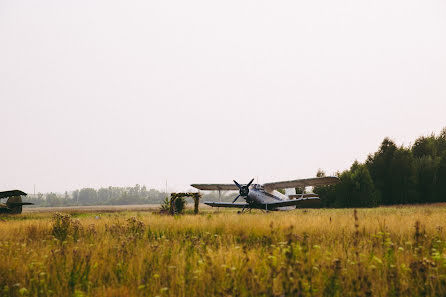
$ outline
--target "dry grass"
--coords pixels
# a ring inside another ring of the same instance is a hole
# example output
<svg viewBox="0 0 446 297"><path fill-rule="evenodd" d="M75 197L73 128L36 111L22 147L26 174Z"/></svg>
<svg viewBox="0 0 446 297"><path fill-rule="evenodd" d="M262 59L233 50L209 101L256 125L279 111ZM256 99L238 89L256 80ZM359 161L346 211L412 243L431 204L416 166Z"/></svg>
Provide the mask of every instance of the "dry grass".
<svg viewBox="0 0 446 297"><path fill-rule="evenodd" d="M123 212L107 213L96 210L84 213L73 209L71 217L60 215L55 218L49 213L30 213L18 216L0 218L0 296L397 296L446 296L446 246L445 241L446 207L442 206L411 207L359 209L355 218L353 210L299 210L288 212L239 215L232 211L213 212L175 217L157 215L149 212Z"/></svg>

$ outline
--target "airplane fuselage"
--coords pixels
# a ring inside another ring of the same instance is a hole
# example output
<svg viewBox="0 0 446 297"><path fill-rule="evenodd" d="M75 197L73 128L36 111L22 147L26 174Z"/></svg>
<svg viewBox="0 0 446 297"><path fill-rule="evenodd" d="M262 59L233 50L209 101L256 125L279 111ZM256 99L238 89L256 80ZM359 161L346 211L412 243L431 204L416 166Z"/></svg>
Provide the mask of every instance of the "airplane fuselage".
<svg viewBox="0 0 446 297"><path fill-rule="evenodd" d="M262 186L257 184L254 184L250 187L249 192L247 197L243 197L246 201L246 202L250 204L251 208L256 208L269 210L267 208L268 203L272 203L277 202L289 200L287 196L277 191L273 191L269 192L265 190ZM273 210L291 210L296 208L296 206L287 206L285 207L277 207Z"/></svg>

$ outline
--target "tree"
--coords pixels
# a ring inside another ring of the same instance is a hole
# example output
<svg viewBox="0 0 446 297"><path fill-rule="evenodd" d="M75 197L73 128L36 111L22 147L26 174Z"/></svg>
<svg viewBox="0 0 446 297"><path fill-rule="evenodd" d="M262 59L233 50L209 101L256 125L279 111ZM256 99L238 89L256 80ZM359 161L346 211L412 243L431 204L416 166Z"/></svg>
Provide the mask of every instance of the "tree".
<svg viewBox="0 0 446 297"><path fill-rule="evenodd" d="M78 204L79 200L78 201L79 197L79 190L75 190L72 195L74 203Z"/></svg>
<svg viewBox="0 0 446 297"><path fill-rule="evenodd" d="M368 169L375 186L381 198L383 204L393 204L392 189L392 183L390 169L393 158L397 147L393 141L388 138L385 138L382 143L378 151L372 155L369 155L366 162L366 165Z"/></svg>
<svg viewBox="0 0 446 297"><path fill-rule="evenodd" d="M339 174L337 174L340 179L339 183L335 185L315 187L313 191L319 195L324 207L376 207L379 203L379 194L374 185L373 181L366 165L365 164L361 164L355 161L349 170L347 170Z"/></svg>
<svg viewBox="0 0 446 297"><path fill-rule="evenodd" d="M63 201L56 195L58 194L52 193L48 193L46 196L46 201L48 205L55 206L61 206L63 205Z"/></svg>
<svg viewBox="0 0 446 297"><path fill-rule="evenodd" d="M178 197L177 199L176 197L174 204L175 202L175 212L178 213L182 213L184 210L187 203L185 198L183 197Z"/></svg>
<svg viewBox="0 0 446 297"><path fill-rule="evenodd" d="M99 203L106 203L111 197L109 188L100 188L97 192L97 198Z"/></svg>
<svg viewBox="0 0 446 297"><path fill-rule="evenodd" d="M379 195L375 188L374 184L366 165L365 164L361 164L355 161L349 170L343 172L340 176L340 183L334 186L336 200L335 205L338 207L373 207L378 205L379 199Z"/></svg>
<svg viewBox="0 0 446 297"><path fill-rule="evenodd" d="M433 159L437 154L437 141L436 137L432 134L431 136L427 137L420 137L417 139L412 147L412 152L414 157L417 158L421 158L425 156L431 156Z"/></svg>
<svg viewBox="0 0 446 297"><path fill-rule="evenodd" d="M415 160L416 174L416 185L417 199L413 202L435 202L436 198L434 194L435 190L436 177L439 160L439 158L434 158L428 155L424 155L424 156L420 158Z"/></svg>
<svg viewBox="0 0 446 297"><path fill-rule="evenodd" d="M319 195L323 207L334 207L336 203L336 196L335 187L334 185L330 185L328 186L317 186L313 188L313 192ZM320 168L316 174L316 177L324 177L326 173L322 170ZM296 188L296 193L299 193L300 188Z"/></svg>
<svg viewBox="0 0 446 297"><path fill-rule="evenodd" d="M414 159L411 151L403 147L399 147L394 153L388 169L388 172L386 184L389 185L389 193L384 193L388 199L389 204L399 204L420 202L415 191L416 187L415 188L416 175Z"/></svg>
<svg viewBox="0 0 446 297"><path fill-rule="evenodd" d="M93 204L97 203L97 193L95 189L91 188L84 188L79 191L79 202L83 204Z"/></svg>
<svg viewBox="0 0 446 297"><path fill-rule="evenodd" d="M439 162L439 163L436 175L436 179L434 187L435 202L446 202L446 153L444 153Z"/></svg>
<svg viewBox="0 0 446 297"><path fill-rule="evenodd" d="M444 128L443 128L436 140L437 142L437 155L440 157L444 154L446 153L446 127Z"/></svg>

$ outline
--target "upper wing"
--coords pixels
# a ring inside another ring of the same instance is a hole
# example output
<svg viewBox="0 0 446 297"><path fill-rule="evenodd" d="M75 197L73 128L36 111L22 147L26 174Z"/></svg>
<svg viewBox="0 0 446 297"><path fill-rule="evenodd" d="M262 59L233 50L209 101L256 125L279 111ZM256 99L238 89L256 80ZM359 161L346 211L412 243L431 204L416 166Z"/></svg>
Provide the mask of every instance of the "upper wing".
<svg viewBox="0 0 446 297"><path fill-rule="evenodd" d="M270 183L266 183L262 186L264 186L266 190L271 190L291 188L301 187L308 186L316 186L331 185L335 184L339 181L339 177L330 176L328 177L319 177L303 179L288 181L276 182Z"/></svg>
<svg viewBox="0 0 446 297"><path fill-rule="evenodd" d="M10 197L17 196L21 196L21 195L25 196L28 195L24 192L19 190L13 190L9 191L6 191L0 192L0 199Z"/></svg>
<svg viewBox="0 0 446 297"><path fill-rule="evenodd" d="M245 208L249 207L249 204L247 203L240 203L222 202L217 202L205 201L204 204L214 207L220 207Z"/></svg>
<svg viewBox="0 0 446 297"><path fill-rule="evenodd" d="M321 200L317 197L309 197L307 198L303 198L292 200L286 200L278 202L269 203L265 204L268 206L268 209L273 209L278 207L293 206L297 205L304 201L311 200Z"/></svg>
<svg viewBox="0 0 446 297"><path fill-rule="evenodd" d="M192 184L191 186L200 190L235 190L233 191L239 190L237 186L234 184Z"/></svg>

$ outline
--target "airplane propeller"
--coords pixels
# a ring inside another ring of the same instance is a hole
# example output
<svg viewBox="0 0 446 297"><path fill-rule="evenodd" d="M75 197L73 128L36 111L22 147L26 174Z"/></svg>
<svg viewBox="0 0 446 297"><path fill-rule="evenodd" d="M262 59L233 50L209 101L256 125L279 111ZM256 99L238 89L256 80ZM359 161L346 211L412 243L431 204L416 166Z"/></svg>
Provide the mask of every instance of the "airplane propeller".
<svg viewBox="0 0 446 297"><path fill-rule="evenodd" d="M233 203L240 197L248 197L249 191L249 187L252 183L254 181L254 177L247 185L241 185L236 181L234 179L234 182L239 189L239 195L231 202Z"/></svg>

